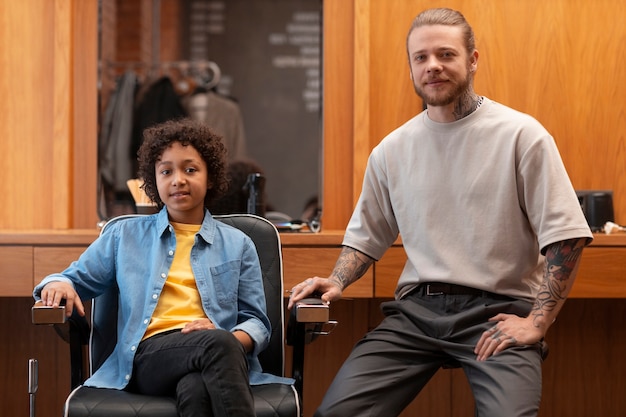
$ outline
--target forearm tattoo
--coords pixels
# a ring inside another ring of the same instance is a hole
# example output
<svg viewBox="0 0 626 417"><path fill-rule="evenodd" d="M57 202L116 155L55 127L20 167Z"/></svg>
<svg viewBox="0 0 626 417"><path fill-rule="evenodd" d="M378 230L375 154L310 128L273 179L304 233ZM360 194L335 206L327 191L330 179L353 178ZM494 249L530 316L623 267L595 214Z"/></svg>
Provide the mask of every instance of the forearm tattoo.
<svg viewBox="0 0 626 417"><path fill-rule="evenodd" d="M540 327L542 322L547 318L560 309L566 298L573 283L574 278L572 274L578 263L581 254L586 242L585 238L577 238L554 243L547 248L544 271L544 277L531 313L534 319L535 326Z"/></svg>
<svg viewBox="0 0 626 417"><path fill-rule="evenodd" d="M374 261L374 259L359 251L350 247L344 246L340 255L337 261L330 279L339 285L342 290L365 274L365 273Z"/></svg>

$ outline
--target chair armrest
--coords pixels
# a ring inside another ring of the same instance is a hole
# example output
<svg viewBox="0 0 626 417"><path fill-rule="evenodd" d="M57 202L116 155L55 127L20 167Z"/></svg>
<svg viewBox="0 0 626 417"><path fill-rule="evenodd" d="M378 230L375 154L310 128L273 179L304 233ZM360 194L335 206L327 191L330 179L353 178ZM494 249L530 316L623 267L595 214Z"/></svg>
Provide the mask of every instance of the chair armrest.
<svg viewBox="0 0 626 417"><path fill-rule="evenodd" d="M329 306L320 299L318 298L306 298L296 303L295 308L295 320L299 323L326 323L329 319Z"/></svg>
<svg viewBox="0 0 626 417"><path fill-rule="evenodd" d="M90 328L89 324L86 318L80 316L74 311L70 317L66 317L66 309L65 305L54 307L45 306L40 300L31 307L32 323L36 325L51 325L60 338L69 343L70 353L70 362L71 370L70 381L72 390L83 382L88 374L89 367L87 361L88 356L87 347L89 342Z"/></svg>
<svg viewBox="0 0 626 417"><path fill-rule="evenodd" d="M33 305L31 309L32 319L32 323L38 325L45 325L62 324L66 322L66 311L65 306L53 307L44 305L40 300Z"/></svg>
<svg viewBox="0 0 626 417"><path fill-rule="evenodd" d="M286 343L293 347L292 358L292 375L295 380L295 388L301 397L303 390L304 350L305 345L312 342L320 335L328 335L338 322L329 320L329 305L325 303L319 298L306 298L296 303L291 310L287 326ZM325 326L328 327L325 331Z"/></svg>
<svg viewBox="0 0 626 417"><path fill-rule="evenodd" d="M301 300L292 308L287 325L286 344L298 348L313 341L320 335L326 335L335 327L337 323L329 320L329 306L318 298L306 298ZM326 325L330 329L323 330Z"/></svg>

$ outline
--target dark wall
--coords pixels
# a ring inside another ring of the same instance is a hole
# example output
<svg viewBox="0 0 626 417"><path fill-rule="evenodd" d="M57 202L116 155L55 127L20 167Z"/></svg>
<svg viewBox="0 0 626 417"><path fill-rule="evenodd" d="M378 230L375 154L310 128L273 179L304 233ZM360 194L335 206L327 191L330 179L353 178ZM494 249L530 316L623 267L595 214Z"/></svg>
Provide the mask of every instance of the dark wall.
<svg viewBox="0 0 626 417"><path fill-rule="evenodd" d="M264 168L267 179L268 201L274 208L295 218L299 217L307 199L317 194L320 186L321 130L321 32L322 0L242 0L214 1L194 0L187 3L188 54L189 59L207 59L219 64L221 75L218 91L235 99L240 106L246 131L248 155Z"/></svg>

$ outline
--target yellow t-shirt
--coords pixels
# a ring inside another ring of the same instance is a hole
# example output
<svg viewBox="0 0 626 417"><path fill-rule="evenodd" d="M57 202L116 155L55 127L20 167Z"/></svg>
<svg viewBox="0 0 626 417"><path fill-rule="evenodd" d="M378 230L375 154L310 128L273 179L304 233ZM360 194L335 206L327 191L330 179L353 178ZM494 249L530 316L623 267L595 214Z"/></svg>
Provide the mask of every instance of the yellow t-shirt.
<svg viewBox="0 0 626 417"><path fill-rule="evenodd" d="M188 323L194 320L206 317L191 266L190 255L196 234L202 225L181 224L172 222L176 237L176 249L170 270L151 320L142 340L162 332L182 328Z"/></svg>

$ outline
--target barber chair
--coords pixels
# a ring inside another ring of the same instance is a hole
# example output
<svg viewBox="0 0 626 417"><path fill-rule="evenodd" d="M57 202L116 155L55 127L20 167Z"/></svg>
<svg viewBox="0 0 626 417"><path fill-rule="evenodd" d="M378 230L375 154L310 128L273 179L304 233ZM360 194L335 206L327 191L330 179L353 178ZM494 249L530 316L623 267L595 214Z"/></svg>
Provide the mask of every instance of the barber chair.
<svg viewBox="0 0 626 417"><path fill-rule="evenodd" d="M120 390L94 388L81 385L86 378L98 369L112 351L116 343L116 332L118 289L114 289L91 300L91 316L89 321L75 314L66 320L64 307L53 309L36 304L32 308L33 324L54 324L58 333L69 338L71 361L71 391L65 403L64 417L177 417L175 399L167 397L158 397L135 394ZM274 225L264 218L247 214L215 216L216 219L240 229L249 236L255 244L259 255L267 304L267 313L272 325L270 345L258 356L264 371L284 377L285 338L282 259L280 237ZM304 345L313 341L319 334L327 334L336 323L328 320L329 308L318 299L305 299L292 309L287 328L287 343L293 346L292 374L295 381L294 385L272 384L252 386L255 408L257 417L301 417L302 411ZM103 230L112 223L135 215L127 215L114 218L105 225Z"/></svg>

